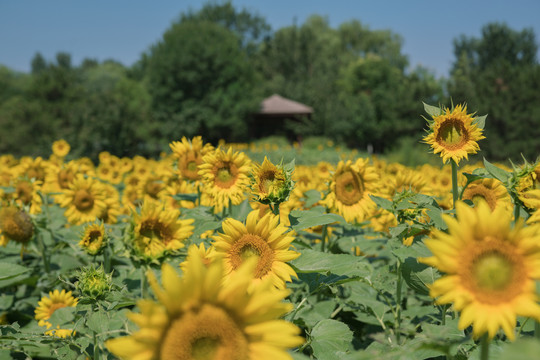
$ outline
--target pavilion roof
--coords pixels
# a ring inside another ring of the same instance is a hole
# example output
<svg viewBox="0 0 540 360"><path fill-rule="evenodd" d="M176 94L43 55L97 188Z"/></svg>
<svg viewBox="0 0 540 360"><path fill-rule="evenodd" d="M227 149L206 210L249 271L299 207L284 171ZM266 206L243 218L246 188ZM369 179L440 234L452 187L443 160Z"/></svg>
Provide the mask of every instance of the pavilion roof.
<svg viewBox="0 0 540 360"><path fill-rule="evenodd" d="M263 100L261 104L261 108L259 114L277 115L278 114L309 114L313 113L313 108L298 102L288 99L274 93L273 95Z"/></svg>

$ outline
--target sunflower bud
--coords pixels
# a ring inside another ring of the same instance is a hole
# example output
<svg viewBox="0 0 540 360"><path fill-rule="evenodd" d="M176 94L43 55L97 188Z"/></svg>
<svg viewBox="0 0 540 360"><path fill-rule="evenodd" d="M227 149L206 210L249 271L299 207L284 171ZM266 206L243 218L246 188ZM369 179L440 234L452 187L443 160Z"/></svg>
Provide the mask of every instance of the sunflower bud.
<svg viewBox="0 0 540 360"><path fill-rule="evenodd" d="M255 200L263 204L278 204L287 200L294 186L294 185L291 179L291 175L294 169L294 163L292 162L286 165L281 164L277 165L272 164L265 156L263 163L255 166L251 174L251 189L252 193L255 197Z"/></svg>
<svg viewBox="0 0 540 360"><path fill-rule="evenodd" d="M78 280L76 284L77 289L82 296L91 299L97 299L106 295L112 288L112 276L106 273L102 267L96 268L92 265L82 269L78 274Z"/></svg>

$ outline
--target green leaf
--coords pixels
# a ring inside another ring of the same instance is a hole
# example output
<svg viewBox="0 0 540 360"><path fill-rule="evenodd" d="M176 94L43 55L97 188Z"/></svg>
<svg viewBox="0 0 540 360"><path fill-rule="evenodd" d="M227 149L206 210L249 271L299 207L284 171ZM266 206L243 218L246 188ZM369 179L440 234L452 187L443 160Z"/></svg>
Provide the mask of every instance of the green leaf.
<svg viewBox="0 0 540 360"><path fill-rule="evenodd" d="M87 326L93 331L98 334L102 333L108 330L108 326L109 320L108 316L104 312L100 311L96 312L93 312L88 318L87 322Z"/></svg>
<svg viewBox="0 0 540 360"><path fill-rule="evenodd" d="M504 183L506 183L510 176L510 174L504 170L499 168L496 166L490 163L484 158L484 165L489 174L494 178Z"/></svg>
<svg viewBox="0 0 540 360"><path fill-rule="evenodd" d="M296 269L299 273L311 273L315 272L324 273L330 273L352 277L357 276L366 278L371 275L373 270L372 266L366 261L363 258L347 254L330 254L308 249L303 249L300 257L290 262Z"/></svg>
<svg viewBox="0 0 540 360"><path fill-rule="evenodd" d="M483 129L484 129L485 125L486 117L487 119L487 114L482 116L477 117L473 120L472 124L477 126L478 128Z"/></svg>
<svg viewBox="0 0 540 360"><path fill-rule="evenodd" d="M13 303L14 297L15 296L11 295L2 294L0 297L0 310L5 310L10 308Z"/></svg>
<svg viewBox="0 0 540 360"><path fill-rule="evenodd" d="M407 258L402 265L402 270L403 278L409 287L419 294L424 295L429 295L429 290L428 285L431 285L439 276L436 271L432 267L419 263L416 259L412 258Z"/></svg>
<svg viewBox="0 0 540 360"><path fill-rule="evenodd" d="M385 210L392 212L392 203L390 200L380 197L372 195L370 195L371 198L374 203L379 207Z"/></svg>
<svg viewBox="0 0 540 360"><path fill-rule="evenodd" d="M500 360L531 359L538 359L540 352L540 341L534 338L522 338L513 343L508 343L503 345L502 352L496 356L493 357L494 360Z"/></svg>
<svg viewBox="0 0 540 360"><path fill-rule="evenodd" d="M437 107L423 103L424 107L424 109L426 112L427 113L433 117L434 117L438 116L442 114L442 110L438 107Z"/></svg>
<svg viewBox="0 0 540 360"><path fill-rule="evenodd" d="M177 201L181 201L182 200L194 202L198 199L198 194L194 193L188 193L186 194L178 194L172 195L173 199Z"/></svg>
<svg viewBox="0 0 540 360"><path fill-rule="evenodd" d="M317 323L313 328L311 335L311 345L313 352L317 359L323 360L339 360L348 352L353 336L352 332L347 325L339 321L330 319L326 319Z"/></svg>
<svg viewBox="0 0 540 360"><path fill-rule="evenodd" d="M30 269L27 268L16 264L11 263L1 262L0 265L0 280L5 280L10 279L29 271Z"/></svg>
<svg viewBox="0 0 540 360"><path fill-rule="evenodd" d="M48 321L51 323L53 328L55 328L58 326L62 326L68 323L73 321L76 308L74 307L69 306L69 307L60 308L55 310L51 316Z"/></svg>
<svg viewBox="0 0 540 360"><path fill-rule="evenodd" d="M308 208L312 206L321 200L321 192L315 189L312 189L305 192L304 191L305 203L305 207Z"/></svg>
<svg viewBox="0 0 540 360"><path fill-rule="evenodd" d="M316 208L308 210L302 211L292 211L289 215L291 226L295 231L304 230L312 227L330 224L337 222L341 222L345 223L345 219L341 216L336 214L328 213L322 213Z"/></svg>

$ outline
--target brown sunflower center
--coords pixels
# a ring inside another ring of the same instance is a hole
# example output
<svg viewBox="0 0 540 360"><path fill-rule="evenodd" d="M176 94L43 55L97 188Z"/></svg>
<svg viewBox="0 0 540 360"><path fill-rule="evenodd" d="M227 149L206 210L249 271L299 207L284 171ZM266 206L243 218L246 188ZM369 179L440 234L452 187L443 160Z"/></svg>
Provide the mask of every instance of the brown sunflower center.
<svg viewBox="0 0 540 360"><path fill-rule="evenodd" d="M485 239L474 244L474 248L470 248L463 252L462 265L458 273L463 280L463 283L480 302L491 304L497 304L503 301L507 301L512 299L521 292L524 285L528 279L527 272L523 263L524 261L523 256L515 251L515 247L511 244L495 239Z"/></svg>
<svg viewBox="0 0 540 360"><path fill-rule="evenodd" d="M74 196L73 204L74 204L76 208L80 211L86 211L92 209L92 208L94 204L94 198L93 196L88 190L84 189L79 189L81 190L77 190Z"/></svg>
<svg viewBox="0 0 540 360"><path fill-rule="evenodd" d="M30 204L32 200L32 189L33 191L32 185L26 182L20 182L17 186L15 190L16 195L18 199L19 199L26 205Z"/></svg>
<svg viewBox="0 0 540 360"><path fill-rule="evenodd" d="M218 360L222 359L241 360L249 358L249 344L245 334L232 316L225 310L209 304L205 304L195 311L189 311L173 321L164 335L160 350L160 359L167 360Z"/></svg>
<svg viewBox="0 0 540 360"><path fill-rule="evenodd" d="M458 150L462 148L465 143L469 140L469 133L465 127L463 122L458 119L450 118L443 121L440 126L439 130L436 136L436 141L445 148L449 150Z"/></svg>
<svg viewBox="0 0 540 360"><path fill-rule="evenodd" d="M44 180L45 176L45 170L39 167L35 166L33 167L31 167L26 170L26 174L30 179L34 178L38 180Z"/></svg>
<svg viewBox="0 0 540 360"><path fill-rule="evenodd" d="M349 170L342 173L337 176L335 180L335 191L336 199L342 203L346 205L353 205L359 202L363 198L364 192L364 187L362 182L358 175Z"/></svg>
<svg viewBox="0 0 540 360"><path fill-rule="evenodd" d="M172 237L171 229L164 224L160 221L155 219L151 219L142 222L140 229L140 234L145 237L152 239L157 239L165 244L172 240L173 236Z"/></svg>
<svg viewBox="0 0 540 360"><path fill-rule="evenodd" d="M163 188L163 183L159 180L150 180L145 184L145 188L144 189L146 194L155 199L157 199L160 192Z"/></svg>
<svg viewBox="0 0 540 360"><path fill-rule="evenodd" d="M222 166L217 168L215 179L215 183L217 187L224 188L229 188L235 184L238 175L238 171L237 167L233 164L226 163Z"/></svg>
<svg viewBox="0 0 540 360"><path fill-rule="evenodd" d="M183 177L189 180L198 180L202 177L198 173L198 166L202 161L201 156L193 153L188 153L180 159L179 164L180 170Z"/></svg>
<svg viewBox="0 0 540 360"><path fill-rule="evenodd" d="M0 210L0 228L7 237L15 241L24 243L30 240L34 232L34 226L29 215L25 212L12 207L7 207Z"/></svg>
<svg viewBox="0 0 540 360"><path fill-rule="evenodd" d="M88 238L89 236L89 242L92 243L99 239L103 236L102 232L98 230L93 230L89 233Z"/></svg>
<svg viewBox="0 0 540 360"><path fill-rule="evenodd" d="M491 190L486 187L482 185L471 185L466 188L461 199L466 200L471 200L475 206L478 206L480 202L486 202L489 206L492 211L496 208L497 202L495 195Z"/></svg>
<svg viewBox="0 0 540 360"><path fill-rule="evenodd" d="M275 171L271 170L269 170L262 172L259 176L259 191L262 193L267 194L271 192L274 184L276 180L276 175Z"/></svg>
<svg viewBox="0 0 540 360"><path fill-rule="evenodd" d="M68 189L74 178L74 177L73 173L64 170L60 170L57 176L57 178L59 186L63 189Z"/></svg>
<svg viewBox="0 0 540 360"><path fill-rule="evenodd" d="M270 271L271 271L274 258L274 252L267 242L257 235L251 234L244 234L241 238L234 243L229 251L229 257L233 269L236 269L247 259L254 256L258 256L258 261L255 270L255 278L261 278Z"/></svg>

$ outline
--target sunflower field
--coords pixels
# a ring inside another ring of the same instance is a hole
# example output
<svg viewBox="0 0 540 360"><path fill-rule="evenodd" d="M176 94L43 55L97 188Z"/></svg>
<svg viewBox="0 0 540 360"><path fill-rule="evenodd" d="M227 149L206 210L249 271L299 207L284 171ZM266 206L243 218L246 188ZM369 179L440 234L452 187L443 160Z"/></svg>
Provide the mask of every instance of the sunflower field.
<svg viewBox="0 0 540 360"><path fill-rule="evenodd" d="M465 105L448 108L425 105L428 132L421 142L442 161L439 166L423 165L414 168L374 157L360 157L357 152L341 152L341 161L298 164L266 158L264 150L245 144L224 144L214 147L199 136L170 142L170 151L156 160L138 156L120 158L103 151L97 165L87 158L70 158L70 145L61 139L53 143L49 159L0 155L0 359L138 359L250 360L475 359L537 359L540 349L540 163L531 161L508 165L465 161L480 149L486 117L468 113ZM255 162L246 151L258 151L265 159Z"/></svg>

